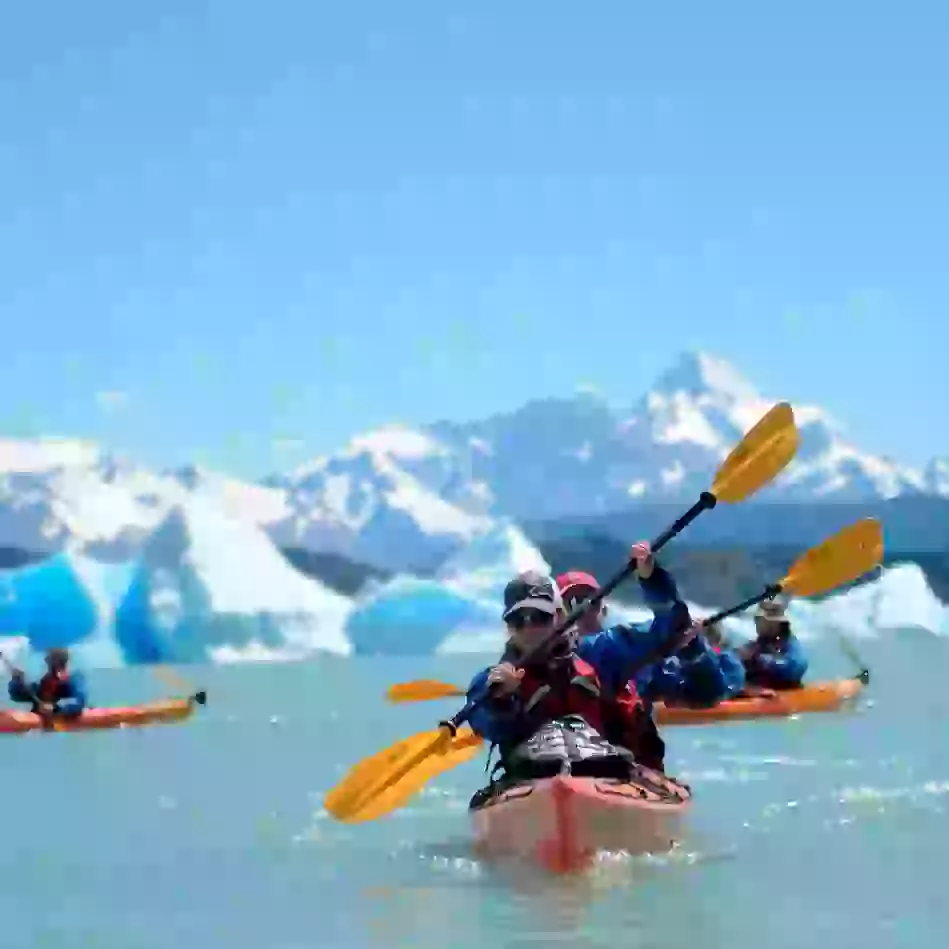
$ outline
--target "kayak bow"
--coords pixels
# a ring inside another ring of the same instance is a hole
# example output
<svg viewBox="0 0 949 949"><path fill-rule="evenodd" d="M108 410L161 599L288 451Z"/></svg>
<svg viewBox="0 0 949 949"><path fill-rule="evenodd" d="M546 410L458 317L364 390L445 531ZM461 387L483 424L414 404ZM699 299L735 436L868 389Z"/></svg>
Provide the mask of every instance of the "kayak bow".
<svg viewBox="0 0 949 949"><path fill-rule="evenodd" d="M649 769L639 768L631 781L563 775L520 783L491 794L470 807L476 853L489 859L510 859L533 864L549 873L562 874L586 871L599 852L656 853L669 851L681 832L682 819L690 806L691 792L687 786Z"/></svg>

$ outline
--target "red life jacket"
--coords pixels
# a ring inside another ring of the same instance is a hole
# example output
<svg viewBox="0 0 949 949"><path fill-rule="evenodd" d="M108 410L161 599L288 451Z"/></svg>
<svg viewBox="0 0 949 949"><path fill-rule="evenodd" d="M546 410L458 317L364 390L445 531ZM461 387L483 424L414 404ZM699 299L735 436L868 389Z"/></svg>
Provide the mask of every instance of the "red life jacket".
<svg viewBox="0 0 949 949"><path fill-rule="evenodd" d="M37 685L37 698L42 702L52 704L56 702L60 695L60 691L69 681L69 674L66 670L55 673L48 672L40 679Z"/></svg>
<svg viewBox="0 0 949 949"><path fill-rule="evenodd" d="M563 679L557 685L527 668L518 691L528 716L538 718L541 723L571 714L580 715L609 742L623 746L638 757L645 721L649 716L633 683L629 683L613 695L606 693L594 668L579 656L573 656Z"/></svg>

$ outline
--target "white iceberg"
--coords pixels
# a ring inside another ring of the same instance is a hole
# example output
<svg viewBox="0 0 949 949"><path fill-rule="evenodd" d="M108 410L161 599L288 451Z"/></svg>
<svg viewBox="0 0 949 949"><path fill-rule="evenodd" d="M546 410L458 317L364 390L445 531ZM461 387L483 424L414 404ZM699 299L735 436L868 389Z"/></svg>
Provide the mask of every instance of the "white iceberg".
<svg viewBox="0 0 949 949"><path fill-rule="evenodd" d="M277 653L283 658L299 658L318 651L348 654L352 649L342 630L351 607L350 600L294 569L259 528L226 512L211 497L195 496L176 506L145 544L127 592L115 614L115 636L128 662L192 662L213 659L216 652L224 648L223 659L242 649Z"/></svg>

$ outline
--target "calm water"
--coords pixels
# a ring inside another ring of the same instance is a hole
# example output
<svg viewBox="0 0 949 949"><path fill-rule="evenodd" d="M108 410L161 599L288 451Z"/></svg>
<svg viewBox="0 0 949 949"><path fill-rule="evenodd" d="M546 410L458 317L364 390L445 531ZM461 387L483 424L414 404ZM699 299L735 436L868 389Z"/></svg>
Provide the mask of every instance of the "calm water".
<svg viewBox="0 0 949 949"><path fill-rule="evenodd" d="M867 646L875 676L869 705L853 715L666 731L672 770L691 782L697 796L688 836L678 853L659 859L605 859L587 880L570 883L500 878L468 857L465 805L482 778L480 759L439 779L424 795L388 820L355 827L336 825L321 812L320 798L351 762L398 738L433 725L449 702L392 708L380 700L388 683L427 674L463 683L479 659L416 662L369 660L199 670L213 702L191 725L84 735L4 737L4 854L0 909L11 949L181 949L276 949L388 947L462 949L478 947L607 946L795 949L812 944L908 949L943 946L949 918L945 889L949 868L949 703L945 687L949 648L942 640L909 634ZM155 697L162 691L149 672L139 670L92 675L96 698L102 704ZM815 662L822 676L849 671L827 647Z"/></svg>

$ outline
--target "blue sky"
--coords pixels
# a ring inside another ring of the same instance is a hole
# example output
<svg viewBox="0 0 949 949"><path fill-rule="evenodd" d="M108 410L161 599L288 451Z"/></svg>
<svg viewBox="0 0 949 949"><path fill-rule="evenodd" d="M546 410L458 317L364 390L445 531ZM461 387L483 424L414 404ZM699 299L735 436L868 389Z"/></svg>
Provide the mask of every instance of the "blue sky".
<svg viewBox="0 0 949 949"><path fill-rule="evenodd" d="M194 459L250 476L284 468L382 422L474 417L591 383L616 402L630 403L683 348L702 347L728 357L766 394L826 405L862 446L916 463L949 450L946 313L949 308L949 125L945 120L949 15L940 4L797 3L602 3L263 2L175 0L153 3L91 2L11 5L0 38L0 323L4 346L0 431L90 436L154 465Z"/></svg>

